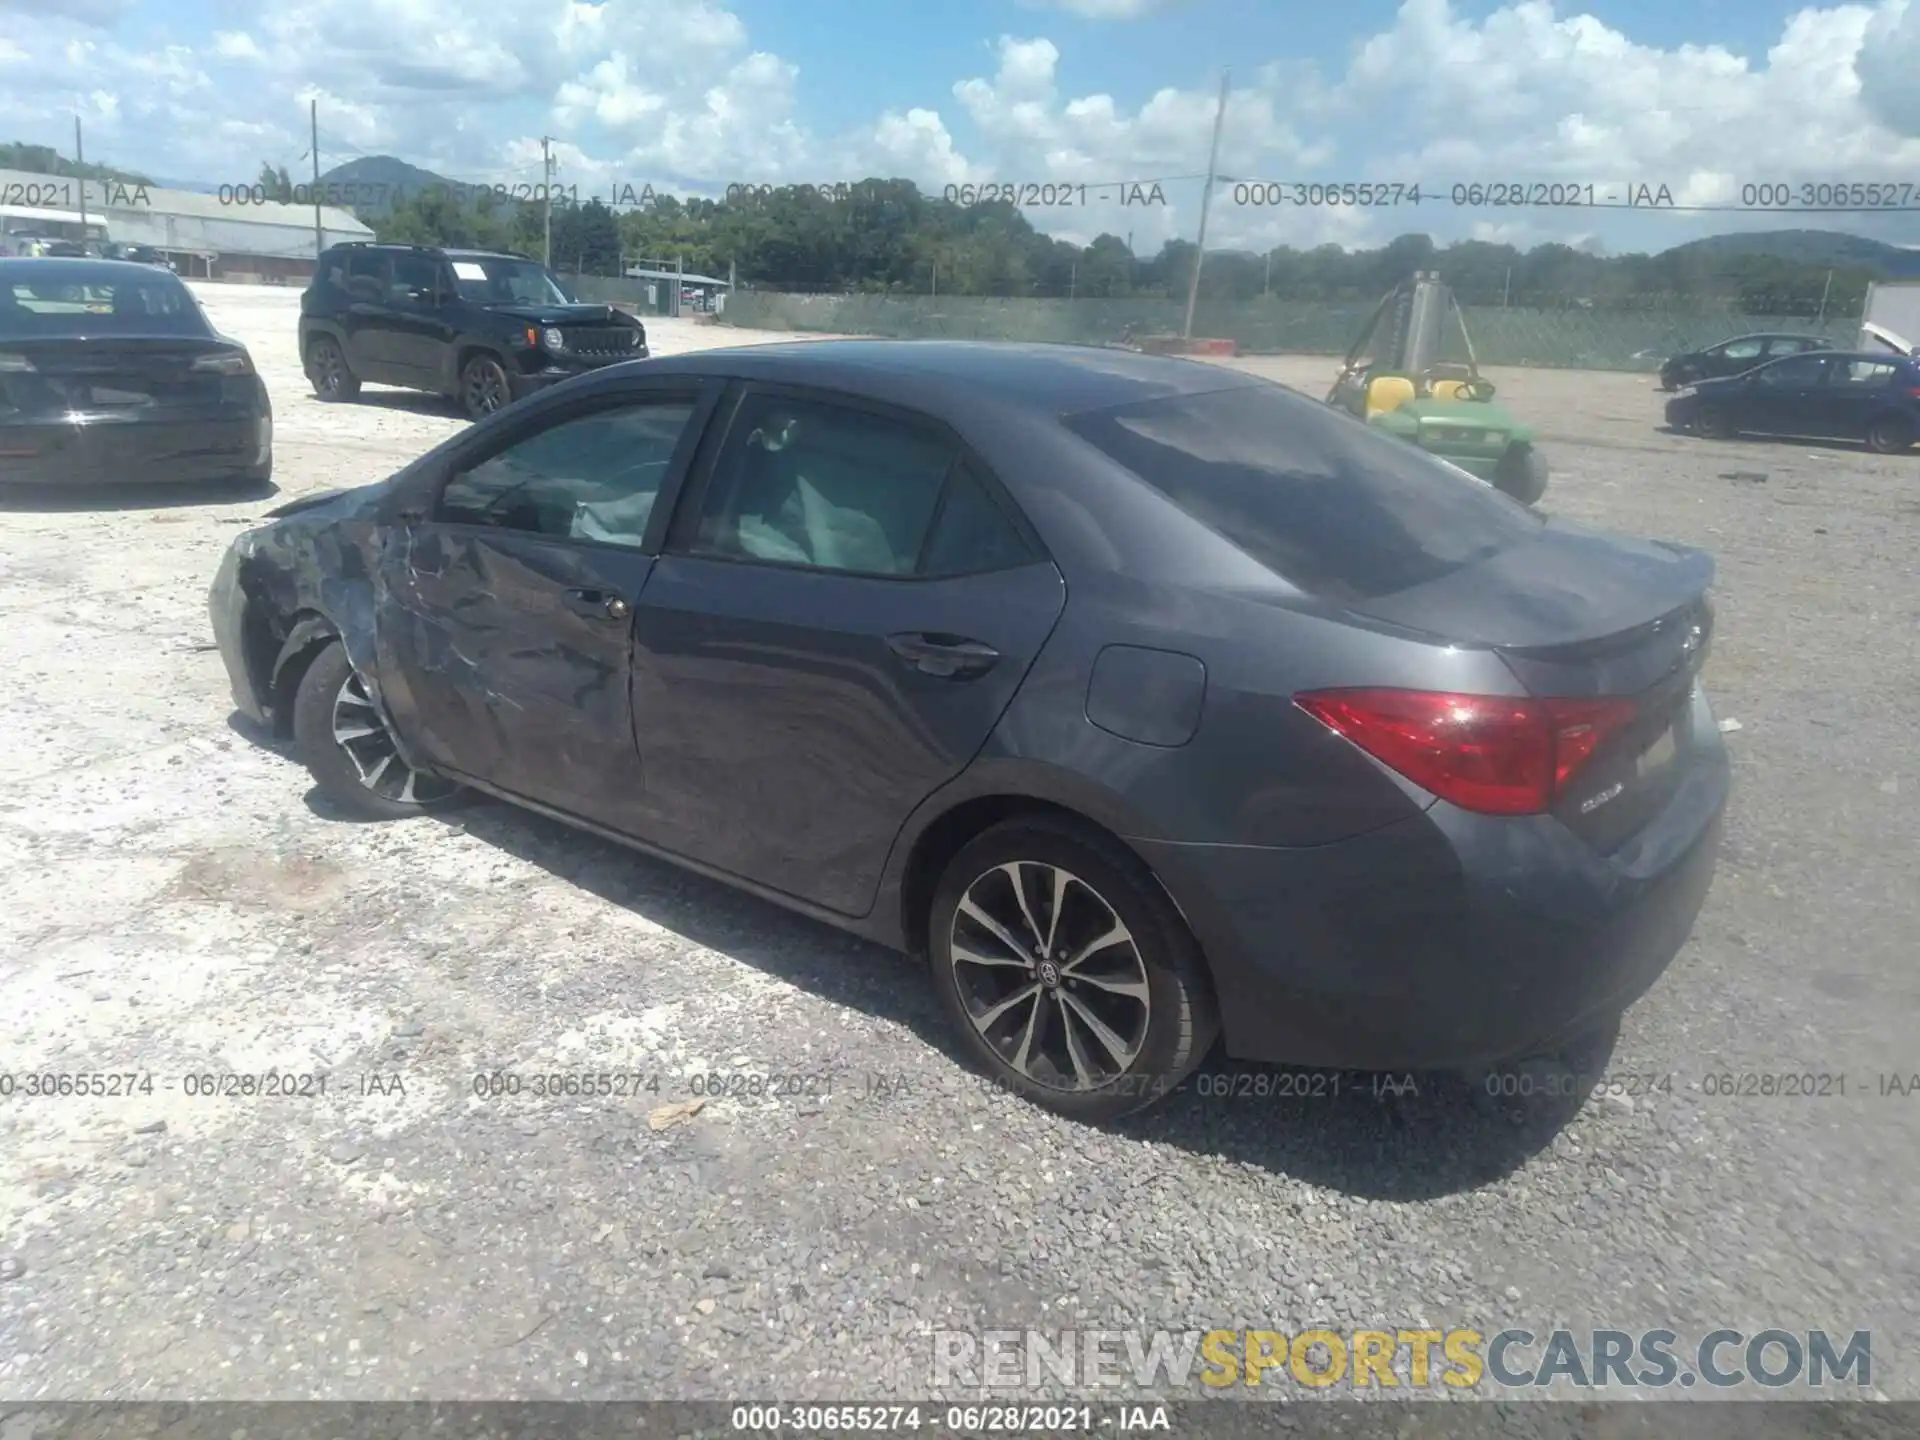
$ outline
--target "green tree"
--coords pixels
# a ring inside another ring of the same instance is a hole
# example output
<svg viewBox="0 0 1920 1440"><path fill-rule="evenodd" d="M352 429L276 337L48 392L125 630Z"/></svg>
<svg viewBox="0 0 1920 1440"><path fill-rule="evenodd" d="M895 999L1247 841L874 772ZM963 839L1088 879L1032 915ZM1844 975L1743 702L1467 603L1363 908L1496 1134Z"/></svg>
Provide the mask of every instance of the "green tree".
<svg viewBox="0 0 1920 1440"><path fill-rule="evenodd" d="M256 185L264 191L267 200L282 203L291 203L295 195L295 187L285 166L276 168L269 162L263 162Z"/></svg>

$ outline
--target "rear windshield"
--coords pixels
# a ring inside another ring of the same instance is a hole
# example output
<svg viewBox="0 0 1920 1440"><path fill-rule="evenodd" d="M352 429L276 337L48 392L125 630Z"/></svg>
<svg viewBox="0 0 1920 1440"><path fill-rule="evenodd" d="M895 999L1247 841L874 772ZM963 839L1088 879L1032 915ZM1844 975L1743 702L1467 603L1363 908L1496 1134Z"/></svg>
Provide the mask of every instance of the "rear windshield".
<svg viewBox="0 0 1920 1440"><path fill-rule="evenodd" d="M0 278L0 337L19 338L107 335L207 336L211 330L193 297L183 284L165 272L144 272L136 276L108 273L24 276L17 270Z"/></svg>
<svg viewBox="0 0 1920 1440"><path fill-rule="evenodd" d="M1255 560L1306 592L1340 603L1360 601L1418 586L1531 538L1542 523L1532 512L1471 476L1328 406L1277 385L1260 384L1068 416L1065 425Z"/></svg>

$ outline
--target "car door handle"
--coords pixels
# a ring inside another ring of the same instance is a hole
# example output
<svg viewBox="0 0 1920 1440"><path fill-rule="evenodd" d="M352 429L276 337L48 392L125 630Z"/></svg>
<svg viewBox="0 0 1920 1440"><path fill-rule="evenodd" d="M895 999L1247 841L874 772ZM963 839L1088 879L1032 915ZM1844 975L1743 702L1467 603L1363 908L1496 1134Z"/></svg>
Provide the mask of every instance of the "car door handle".
<svg viewBox="0 0 1920 1440"><path fill-rule="evenodd" d="M597 619L622 619L630 615L630 604L625 598L613 593L596 589L574 588L564 591L563 602L567 608L579 614Z"/></svg>
<svg viewBox="0 0 1920 1440"><path fill-rule="evenodd" d="M997 650L981 642L954 635L913 632L888 636L887 643L894 655L920 672L942 678L969 679L985 673L995 665L1001 656Z"/></svg>

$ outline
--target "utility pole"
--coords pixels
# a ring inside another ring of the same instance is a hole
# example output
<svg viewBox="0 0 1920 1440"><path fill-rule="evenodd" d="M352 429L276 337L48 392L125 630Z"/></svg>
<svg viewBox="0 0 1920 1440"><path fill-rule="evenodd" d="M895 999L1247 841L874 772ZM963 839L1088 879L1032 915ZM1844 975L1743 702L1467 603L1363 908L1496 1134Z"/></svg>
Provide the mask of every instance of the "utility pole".
<svg viewBox="0 0 1920 1440"><path fill-rule="evenodd" d="M1270 250L1265 256L1265 276L1263 282L1263 298L1267 297L1270 293L1272 254Z"/></svg>
<svg viewBox="0 0 1920 1440"><path fill-rule="evenodd" d="M310 100L311 157L312 161L315 241L316 249L316 276L318 272L318 260L325 247L321 203L320 178L320 163L318 147L317 116L317 97Z"/></svg>
<svg viewBox="0 0 1920 1440"><path fill-rule="evenodd" d="M551 137L543 136L541 141L543 152L543 195L544 199L543 244L543 263L551 269L551 220L552 216L551 185L554 164L551 154Z"/></svg>
<svg viewBox="0 0 1920 1440"><path fill-rule="evenodd" d="M79 173L78 179L80 200L79 209L81 234L80 239L83 249L86 243L88 222L87 217L86 184L84 173L84 157L82 135L82 122L77 113L75 119L76 168Z"/></svg>
<svg viewBox="0 0 1920 1440"><path fill-rule="evenodd" d="M1824 316L1828 301L1833 273L1831 268L1827 273L1819 308L1817 323L1824 324Z"/></svg>
<svg viewBox="0 0 1920 1440"><path fill-rule="evenodd" d="M1203 189L1196 254L1192 268L1182 338L1191 338L1201 273L1212 189L1216 179L1219 148L1228 94L1230 69L1223 71L1218 105L1212 136L1206 181Z"/></svg>

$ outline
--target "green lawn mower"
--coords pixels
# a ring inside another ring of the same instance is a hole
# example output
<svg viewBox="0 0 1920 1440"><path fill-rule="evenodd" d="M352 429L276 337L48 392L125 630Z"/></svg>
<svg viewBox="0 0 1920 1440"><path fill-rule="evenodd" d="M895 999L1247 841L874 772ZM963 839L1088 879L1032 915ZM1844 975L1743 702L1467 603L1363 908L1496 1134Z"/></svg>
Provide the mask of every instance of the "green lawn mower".
<svg viewBox="0 0 1920 1440"><path fill-rule="evenodd" d="M1449 288L1433 273L1418 273L1384 297L1344 360L1327 402L1386 432L1403 438L1471 473L1524 504L1535 505L1547 489L1548 469L1533 443L1533 431L1493 402L1495 386L1479 374L1462 314ZM1464 363L1436 361L1448 320L1457 324L1467 359Z"/></svg>

